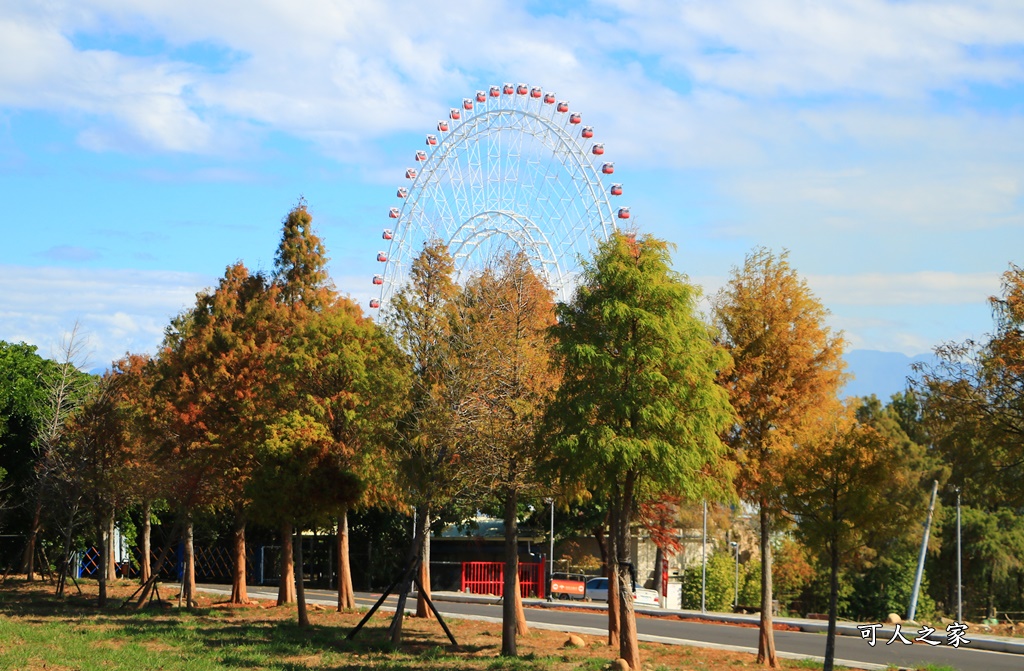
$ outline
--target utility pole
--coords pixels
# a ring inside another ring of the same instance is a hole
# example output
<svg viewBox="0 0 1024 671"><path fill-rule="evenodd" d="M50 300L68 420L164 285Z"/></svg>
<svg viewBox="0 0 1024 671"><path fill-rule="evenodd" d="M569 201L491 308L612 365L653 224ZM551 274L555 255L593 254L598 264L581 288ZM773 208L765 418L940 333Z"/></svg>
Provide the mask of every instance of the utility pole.
<svg viewBox="0 0 1024 671"><path fill-rule="evenodd" d="M924 565L936 498L938 485L938 481L933 481L933 488L928 513L924 527L923 539L919 555L917 568L909 607L908 611L907 620L913 621L915 616L918 597L923 575Z"/></svg>

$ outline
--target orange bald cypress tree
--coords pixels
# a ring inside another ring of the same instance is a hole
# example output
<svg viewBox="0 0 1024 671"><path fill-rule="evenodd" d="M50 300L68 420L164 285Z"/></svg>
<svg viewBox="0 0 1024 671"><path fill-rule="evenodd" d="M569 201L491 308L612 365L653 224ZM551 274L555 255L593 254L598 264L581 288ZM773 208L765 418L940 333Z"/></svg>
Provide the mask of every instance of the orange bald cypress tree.
<svg viewBox="0 0 1024 671"><path fill-rule="evenodd" d="M175 478L174 497L186 520L186 539L191 532L191 513L199 508L232 508L235 514L235 564L232 601L245 602L244 526L246 485L255 466L256 451L272 411L267 390L275 384L265 363L275 344L267 317L270 303L268 281L260 274L250 274L242 263L230 266L214 292L200 294L194 309L176 319L168 330L160 360L160 380L154 390L161 399L169 431L163 455L168 472ZM194 586L190 577L186 577L184 599L189 600ZM186 546L186 561L192 560Z"/></svg>
<svg viewBox="0 0 1024 671"><path fill-rule="evenodd" d="M837 392L843 380L842 337L831 332L824 322L828 313L788 262L786 252L778 257L762 247L748 255L742 268L734 269L728 285L716 296L715 319L724 344L732 356L733 366L722 371L719 377L739 418L726 435L740 468L737 486L742 498L759 507L762 581L758 662L776 668L778 664L772 628L772 563L770 539L773 520L778 516L783 464L796 442L814 432L814 419L829 405L837 403Z"/></svg>
<svg viewBox="0 0 1024 671"><path fill-rule="evenodd" d="M557 378L551 369L550 344L546 337L547 331L555 322L553 294L532 269L524 253L502 257L497 264L469 282L463 294L463 338L461 359L465 367L472 409L467 428L477 443L480 472L504 509L505 537L505 560L502 641L501 655L517 656L516 635L528 633L518 581L518 507L521 496L539 493L541 485L536 476L536 469L546 450L536 439L544 409L557 385Z"/></svg>

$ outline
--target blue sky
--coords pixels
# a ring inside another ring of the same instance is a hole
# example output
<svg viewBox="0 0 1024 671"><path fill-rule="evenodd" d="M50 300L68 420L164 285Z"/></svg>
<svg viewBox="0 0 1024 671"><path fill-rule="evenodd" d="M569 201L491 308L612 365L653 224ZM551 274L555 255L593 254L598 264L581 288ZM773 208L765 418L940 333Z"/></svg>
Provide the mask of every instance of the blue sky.
<svg viewBox="0 0 1024 671"><path fill-rule="evenodd" d="M251 267L270 269L282 217L304 195L329 250L335 284L367 305L381 226L413 152L453 104L492 84L524 81L556 92L598 130L639 226L676 243L675 266L713 294L755 245L790 251L790 261L828 308L852 348L920 354L942 341L982 336L991 325L985 298L998 291L1000 275L1024 250L1024 8L1018 0L936 2L863 0L504 2L497 0L451 4L346 0L202 2L195 0L11 0L0 5L0 201L3 205L0 257L0 340L27 340L48 355L77 318L88 335L94 367L128 351L154 351L168 320L239 258Z"/></svg>

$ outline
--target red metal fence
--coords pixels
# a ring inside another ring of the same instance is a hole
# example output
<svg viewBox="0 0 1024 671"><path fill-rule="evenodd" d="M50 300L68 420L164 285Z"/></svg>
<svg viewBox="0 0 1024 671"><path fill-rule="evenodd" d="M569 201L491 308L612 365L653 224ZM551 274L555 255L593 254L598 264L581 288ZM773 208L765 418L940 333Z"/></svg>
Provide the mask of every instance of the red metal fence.
<svg viewBox="0 0 1024 671"><path fill-rule="evenodd" d="M461 591L476 594L486 594L503 596L504 574L504 562L462 562ZM520 590L522 598L530 597L545 598L545 576L543 563L531 563L519 562L519 571Z"/></svg>

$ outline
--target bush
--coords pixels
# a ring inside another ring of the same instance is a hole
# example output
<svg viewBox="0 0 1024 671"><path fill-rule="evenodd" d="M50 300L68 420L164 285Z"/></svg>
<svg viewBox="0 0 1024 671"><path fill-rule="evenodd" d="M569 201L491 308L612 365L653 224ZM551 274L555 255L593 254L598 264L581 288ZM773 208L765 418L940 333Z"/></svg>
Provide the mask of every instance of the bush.
<svg viewBox="0 0 1024 671"><path fill-rule="evenodd" d="M726 552L715 552L708 558L706 580L706 609L710 611L722 611L731 612L734 598L734 559ZM696 564L685 571L682 582L682 601L684 609L699 610L701 605L701 564Z"/></svg>
<svg viewBox="0 0 1024 671"><path fill-rule="evenodd" d="M906 549L891 556L881 558L875 565L867 569L854 579L854 587L849 603L850 615L859 620L870 621L879 620L892 611L904 617L909 606L917 564L917 557L912 549ZM919 620L933 618L936 607L934 600L929 596L927 574L924 575L919 593L915 617Z"/></svg>

